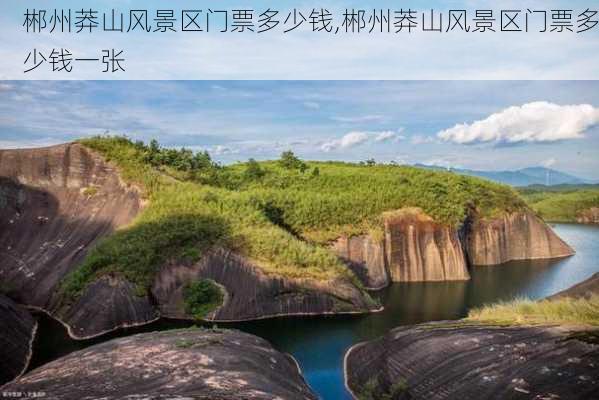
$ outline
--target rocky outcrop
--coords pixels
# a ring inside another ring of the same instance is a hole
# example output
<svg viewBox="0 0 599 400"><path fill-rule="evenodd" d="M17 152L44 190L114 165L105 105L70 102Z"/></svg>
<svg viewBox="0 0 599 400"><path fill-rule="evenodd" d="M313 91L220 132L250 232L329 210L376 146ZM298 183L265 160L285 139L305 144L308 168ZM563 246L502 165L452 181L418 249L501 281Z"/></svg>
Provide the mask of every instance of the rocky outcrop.
<svg viewBox="0 0 599 400"><path fill-rule="evenodd" d="M217 400L234 399L274 399L305 400L317 398L305 382L297 365L291 357L278 352L266 341L258 337L237 331L219 330L187 329L186 330L146 333L108 341L68 355L34 370L1 390L11 392L44 392L47 399L112 399L135 398L153 399L164 398L188 398Z"/></svg>
<svg viewBox="0 0 599 400"><path fill-rule="evenodd" d="M599 296L599 273L596 273L584 281L577 284L565 290L553 295L548 297L549 300L562 298L567 297L576 299L580 298L584 298L588 299L594 296ZM597 312L599 313L599 309Z"/></svg>
<svg viewBox="0 0 599 400"><path fill-rule="evenodd" d="M385 226L386 246L389 269L391 280L397 282L430 281L465 280L469 278L467 266L457 231L451 227L437 223L431 218L419 210L405 209L385 215Z"/></svg>
<svg viewBox="0 0 599 400"><path fill-rule="evenodd" d="M339 238L331 247L347 264L368 288L380 289L391 281L395 282L469 280L468 265L492 265L504 263L512 260L543 259L565 257L574 254L574 250L563 241L539 218L529 211L506 213L503 217L494 219L483 219L471 214L460 230L436 222L418 208L405 208L383 214L384 226L384 239L378 242L368 235Z"/></svg>
<svg viewBox="0 0 599 400"><path fill-rule="evenodd" d="M27 368L31 355L32 343L35 337L37 324L35 320L26 309L16 304L4 295L0 294L0 385L12 380L21 375Z"/></svg>
<svg viewBox="0 0 599 400"><path fill-rule="evenodd" d="M599 207L591 207L590 209L584 210L579 214L577 218L577 222L587 224L599 224Z"/></svg>
<svg viewBox="0 0 599 400"><path fill-rule="evenodd" d="M387 266L387 260L385 252L385 241L377 241L366 234L361 236L342 237L333 243L332 250L340 257L365 285L369 289L374 290L386 287L390 281Z"/></svg>
<svg viewBox="0 0 599 400"><path fill-rule="evenodd" d="M216 321L235 321L287 315L299 315L356 312L367 312L377 308L367 295L348 282L343 281L327 282L318 282L311 280L290 279L266 275L263 271L244 258L224 249L215 249L204 256L199 262L192 264L172 263L164 266L157 275L151 292L163 316L178 318L191 318L186 314L183 298L183 289L187 283L200 279L210 279L223 287L226 293L223 305L206 318Z"/></svg>
<svg viewBox="0 0 599 400"><path fill-rule="evenodd" d="M0 150L0 281L7 287L12 298L21 303L49 310L53 308L53 297L62 278L80 264L90 247L100 238L112 232L118 227L129 223L139 211L142 203L138 191L122 183L116 170L97 155L78 144L67 144L47 148L26 150Z"/></svg>
<svg viewBox="0 0 599 400"><path fill-rule="evenodd" d="M574 250L562 240L539 218L529 211L508 213L500 218L487 220L483 219L475 220L472 225L468 227L468 231L466 235L466 250L470 263L474 265L492 265L504 263L513 260L538 259L556 258L569 256L574 254Z"/></svg>
<svg viewBox="0 0 599 400"><path fill-rule="evenodd" d="M562 328L548 327L518 327L460 326L453 322L447 322L394 329L381 338L352 347L345 356L346 385L356 398L425 399L529 399L585 399L596 398L599 394L599 345L580 340L578 336Z"/></svg>
<svg viewBox="0 0 599 400"><path fill-rule="evenodd" d="M378 289L386 286L390 281L397 282L468 280L469 275L461 243L457 231L449 226L437 223L430 217L417 208L406 208L384 214L384 236L382 241L377 241L369 236L342 237L333 244L332 248L348 265L364 283L367 287Z"/></svg>
<svg viewBox="0 0 599 400"><path fill-rule="evenodd" d="M104 276L87 286L76 302L60 312L60 317L65 323L71 337L81 339L94 337L113 330L118 327L130 327L145 324L159 318L160 314L147 296L140 296L136 294L134 285L120 277Z"/></svg>

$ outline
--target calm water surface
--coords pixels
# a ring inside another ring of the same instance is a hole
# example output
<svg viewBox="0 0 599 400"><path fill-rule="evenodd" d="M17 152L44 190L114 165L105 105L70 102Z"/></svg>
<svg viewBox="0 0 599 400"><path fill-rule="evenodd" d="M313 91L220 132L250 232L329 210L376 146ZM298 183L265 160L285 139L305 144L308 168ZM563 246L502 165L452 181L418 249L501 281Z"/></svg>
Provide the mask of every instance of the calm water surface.
<svg viewBox="0 0 599 400"><path fill-rule="evenodd" d="M566 259L547 261L510 262L500 266L476 267L471 271L472 280L465 282L419 283L398 283L376 293L385 308L383 312L358 316L292 317L231 324L219 324L219 326L235 328L261 336L271 342L278 350L292 354L298 361L309 384L325 400L349 399L343 384L342 360L345 350L355 343L377 337L397 326L437 320L458 319L466 316L469 309L487 303L519 297L542 298L567 288L599 272L599 227L570 224L556 224L553 230L576 250L577 254ZM96 339L85 341L74 341L70 339L61 324L40 314L40 327L34 350L31 369L73 351L116 337L129 335L134 333L177 328L191 326L188 322L164 320L142 327L123 330Z"/></svg>

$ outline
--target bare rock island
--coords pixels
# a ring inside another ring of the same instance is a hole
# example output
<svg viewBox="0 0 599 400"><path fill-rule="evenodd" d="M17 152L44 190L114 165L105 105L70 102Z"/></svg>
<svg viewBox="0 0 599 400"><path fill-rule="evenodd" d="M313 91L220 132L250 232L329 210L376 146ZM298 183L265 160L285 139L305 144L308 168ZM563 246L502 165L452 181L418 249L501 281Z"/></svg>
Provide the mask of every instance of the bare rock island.
<svg viewBox="0 0 599 400"><path fill-rule="evenodd" d="M36 335L37 323L35 320L25 308L16 304L4 295L0 294L0 385L12 380L24 373L28 366L32 350L32 343Z"/></svg>
<svg viewBox="0 0 599 400"><path fill-rule="evenodd" d="M429 324L393 329L384 337L352 347L346 355L345 360L346 385L355 398L424 399L458 399L462 400L495 399L595 399L599 394L599 345L579 340L566 330L555 327L526 327L456 326L455 322L448 321L443 323Z"/></svg>
<svg viewBox="0 0 599 400"><path fill-rule="evenodd" d="M597 398L599 394L599 336L596 326L575 325L499 326L461 320L436 322L393 329L381 338L355 345L346 352L344 362L345 382L348 389L357 399L483 399L584 399ZM599 272L586 280L545 300L589 299L599 293Z"/></svg>
<svg viewBox="0 0 599 400"><path fill-rule="evenodd" d="M235 399L271 399L308 400L317 398L305 382L294 359L277 351L266 340L240 331L192 328L183 330L139 334L102 343L60 358L30 372L14 382L3 387L2 391L45 392L48 399L107 399L138 398L152 399L167 398L187 398L216 400Z"/></svg>

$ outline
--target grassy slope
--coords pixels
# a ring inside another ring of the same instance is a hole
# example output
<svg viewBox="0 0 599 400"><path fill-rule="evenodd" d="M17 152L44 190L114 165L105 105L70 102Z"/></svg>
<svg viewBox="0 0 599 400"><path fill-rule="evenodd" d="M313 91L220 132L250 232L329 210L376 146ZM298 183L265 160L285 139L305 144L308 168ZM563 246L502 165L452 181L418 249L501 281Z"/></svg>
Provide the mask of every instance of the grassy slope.
<svg viewBox="0 0 599 400"><path fill-rule="evenodd" d="M353 274L331 253L320 245L343 234L358 234L380 229L380 216L382 212L408 206L419 207L440 222L457 226L463 221L467 207L476 207L483 216L491 216L524 207L524 203L511 188L475 178L400 166L365 166L341 163L309 163L307 172L285 169L275 162L259 163L263 173L260 177L248 177L246 164L239 164L201 174L177 171L169 167L156 168L144 161L143 150L121 138L92 138L80 142L117 164L124 179L143 188L149 204L130 226L101 241L89 254L82 266L66 278L62 287L68 299L74 297L95 277L109 272L123 275L144 293L151 284L157 269L168 258L198 258L210 247L218 245L231 249L253 260L267 272L283 276L322 279L348 277L358 284ZM320 173L312 174L316 166Z"/></svg>
<svg viewBox="0 0 599 400"><path fill-rule="evenodd" d="M564 325L588 325L599 326L599 295L594 295L587 299L583 298L575 299L565 297L560 299L535 301L521 299L489 305L470 311L467 321L505 325L557 324Z"/></svg>
<svg viewBox="0 0 599 400"><path fill-rule="evenodd" d="M599 207L599 186L594 185L580 186L569 186L565 185L558 187L536 187L520 189L520 193L535 212L548 221L563 222L575 222L581 212L592 207Z"/></svg>

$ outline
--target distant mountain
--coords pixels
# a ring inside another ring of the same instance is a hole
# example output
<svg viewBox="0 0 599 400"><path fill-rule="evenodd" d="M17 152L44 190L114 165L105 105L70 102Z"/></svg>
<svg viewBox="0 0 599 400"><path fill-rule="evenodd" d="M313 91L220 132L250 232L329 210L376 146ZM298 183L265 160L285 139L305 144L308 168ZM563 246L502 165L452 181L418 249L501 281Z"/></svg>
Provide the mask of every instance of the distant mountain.
<svg viewBox="0 0 599 400"><path fill-rule="evenodd" d="M512 171L485 171L450 168L449 170L456 173L466 175L479 177L514 186L545 185L551 186L556 185L570 184L571 185L592 183L588 181L575 176L552 169L543 167L531 167ZM415 167L437 170L447 170L447 168L432 165L416 164Z"/></svg>

